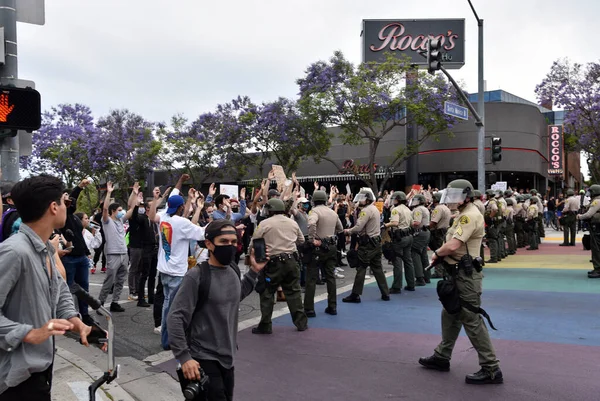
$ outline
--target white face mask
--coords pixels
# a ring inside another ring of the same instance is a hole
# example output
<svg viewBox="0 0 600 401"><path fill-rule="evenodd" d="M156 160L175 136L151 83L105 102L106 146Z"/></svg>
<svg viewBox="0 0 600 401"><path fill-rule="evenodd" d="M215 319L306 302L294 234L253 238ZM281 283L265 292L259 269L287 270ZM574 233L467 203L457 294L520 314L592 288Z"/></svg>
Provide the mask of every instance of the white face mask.
<svg viewBox="0 0 600 401"><path fill-rule="evenodd" d="M146 211L145 208L141 207L139 208L138 209L138 213L141 214L145 214Z"/></svg>

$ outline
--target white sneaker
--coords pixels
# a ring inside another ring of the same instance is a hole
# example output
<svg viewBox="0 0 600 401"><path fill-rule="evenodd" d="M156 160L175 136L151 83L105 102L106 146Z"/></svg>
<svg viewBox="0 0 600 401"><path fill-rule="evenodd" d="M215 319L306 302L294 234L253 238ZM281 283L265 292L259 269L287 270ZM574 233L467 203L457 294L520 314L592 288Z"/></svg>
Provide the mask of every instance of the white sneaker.
<svg viewBox="0 0 600 401"><path fill-rule="evenodd" d="M365 275L365 279L371 279L371 276L367 274Z"/></svg>
<svg viewBox="0 0 600 401"><path fill-rule="evenodd" d="M344 251L341 251L342 257L346 257L347 255L348 254Z"/></svg>
<svg viewBox="0 0 600 401"><path fill-rule="evenodd" d="M159 327L155 327L153 330L154 333L160 335L161 335L161 326L157 326Z"/></svg>
<svg viewBox="0 0 600 401"><path fill-rule="evenodd" d="M334 273L335 277L340 279L345 278L345 276L337 272Z"/></svg>
<svg viewBox="0 0 600 401"><path fill-rule="evenodd" d="M130 294L128 298L130 300L136 301L138 300L138 296L136 295Z"/></svg>
<svg viewBox="0 0 600 401"><path fill-rule="evenodd" d="M335 272L342 272L346 271L344 269L340 267L336 267L335 270Z"/></svg>

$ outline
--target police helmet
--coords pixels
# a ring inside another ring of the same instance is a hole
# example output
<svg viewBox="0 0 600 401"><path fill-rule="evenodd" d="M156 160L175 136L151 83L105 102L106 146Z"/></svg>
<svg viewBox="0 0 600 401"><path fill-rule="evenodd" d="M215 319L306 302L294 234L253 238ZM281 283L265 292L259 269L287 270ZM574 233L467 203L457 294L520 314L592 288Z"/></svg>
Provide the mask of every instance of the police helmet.
<svg viewBox="0 0 600 401"><path fill-rule="evenodd" d="M530 195L533 196L537 195L538 193L539 192L535 189L531 189L530 191Z"/></svg>
<svg viewBox="0 0 600 401"><path fill-rule="evenodd" d="M375 196L371 188L362 188L358 194L355 197L353 201L355 203L363 201L369 201L374 202L375 200Z"/></svg>
<svg viewBox="0 0 600 401"><path fill-rule="evenodd" d="M443 193L444 192L435 192L432 197L434 202L439 203L441 200Z"/></svg>
<svg viewBox="0 0 600 401"><path fill-rule="evenodd" d="M402 201L406 201L407 199L406 194L402 191L395 191L392 195L392 200Z"/></svg>
<svg viewBox="0 0 600 401"><path fill-rule="evenodd" d="M593 198L599 196L600 196L600 185L596 184L592 185L591 185L588 190L589 194L590 197Z"/></svg>
<svg viewBox="0 0 600 401"><path fill-rule="evenodd" d="M539 198L537 196L533 196L533 198L532 196L530 200L531 202L532 203L537 203L539 202Z"/></svg>
<svg viewBox="0 0 600 401"><path fill-rule="evenodd" d="M495 197L495 193L494 190L490 189L489 189L485 191L485 193L488 199L494 198Z"/></svg>
<svg viewBox="0 0 600 401"><path fill-rule="evenodd" d="M443 192L442 198L439 203L448 204L455 204L463 202L468 198L472 198L474 195L474 191L473 186L468 180L462 179L458 179L450 182L447 187Z"/></svg>
<svg viewBox="0 0 600 401"><path fill-rule="evenodd" d="M514 206L514 202L512 198L508 198L507 200L506 198L507 205L510 206Z"/></svg>
<svg viewBox="0 0 600 401"><path fill-rule="evenodd" d="M473 197L476 198L481 198L482 194L479 190L474 190L473 193Z"/></svg>
<svg viewBox="0 0 600 401"><path fill-rule="evenodd" d="M517 203L523 203L525 199L524 198L522 195L517 195L516 198Z"/></svg>
<svg viewBox="0 0 600 401"><path fill-rule="evenodd" d="M567 196L574 196L575 194L574 190L570 189L568 190L567 191Z"/></svg>
<svg viewBox="0 0 600 401"><path fill-rule="evenodd" d="M314 202L319 202L319 201L323 202L327 202L328 198L328 197L325 191L318 190L313 193L312 200Z"/></svg>
<svg viewBox="0 0 600 401"><path fill-rule="evenodd" d="M504 196L507 197L511 197L513 195L513 191L509 189L505 191L504 192Z"/></svg>
<svg viewBox="0 0 600 401"><path fill-rule="evenodd" d="M267 207L270 213L271 212L285 212L285 205L283 201L277 198L273 198L268 200Z"/></svg>
<svg viewBox="0 0 600 401"><path fill-rule="evenodd" d="M423 195L419 194L417 194L411 199L410 206L414 206L425 205L426 201L425 197Z"/></svg>

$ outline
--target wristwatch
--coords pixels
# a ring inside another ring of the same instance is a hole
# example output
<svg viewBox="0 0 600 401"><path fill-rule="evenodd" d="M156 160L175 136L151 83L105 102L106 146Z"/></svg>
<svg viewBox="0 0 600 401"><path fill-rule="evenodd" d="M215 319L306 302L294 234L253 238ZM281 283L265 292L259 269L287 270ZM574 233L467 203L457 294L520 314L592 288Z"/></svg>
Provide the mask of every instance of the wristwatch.
<svg viewBox="0 0 600 401"><path fill-rule="evenodd" d="M441 258L441 257L437 252L437 250L434 250L434 255L435 253L436 257Z"/></svg>

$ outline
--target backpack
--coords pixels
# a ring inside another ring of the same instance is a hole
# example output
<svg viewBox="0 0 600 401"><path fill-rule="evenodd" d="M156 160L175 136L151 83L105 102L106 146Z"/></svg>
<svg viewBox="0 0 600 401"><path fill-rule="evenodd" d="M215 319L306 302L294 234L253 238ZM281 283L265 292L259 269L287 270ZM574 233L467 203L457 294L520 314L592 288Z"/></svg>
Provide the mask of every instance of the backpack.
<svg viewBox="0 0 600 401"><path fill-rule="evenodd" d="M2 214L0 222L0 243L7 239L12 235L19 231L21 220L20 216L15 208L10 208Z"/></svg>

